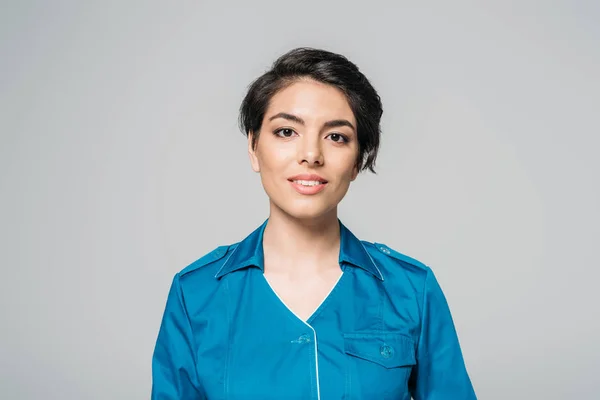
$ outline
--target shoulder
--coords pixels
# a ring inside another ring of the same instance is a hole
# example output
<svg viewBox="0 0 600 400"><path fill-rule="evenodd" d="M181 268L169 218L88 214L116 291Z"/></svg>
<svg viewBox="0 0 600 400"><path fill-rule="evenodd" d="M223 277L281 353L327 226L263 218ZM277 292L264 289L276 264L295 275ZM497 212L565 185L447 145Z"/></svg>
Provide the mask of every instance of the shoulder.
<svg viewBox="0 0 600 400"><path fill-rule="evenodd" d="M226 260L226 256L232 252L238 244L224 245L220 246L205 254L184 268L177 274L180 278L197 275L198 273L209 272L219 268L222 263Z"/></svg>
<svg viewBox="0 0 600 400"><path fill-rule="evenodd" d="M236 246L236 244L220 246L210 251L185 267L175 274L171 288L171 296L179 296L179 307L184 307L190 315L195 313L198 310L206 309L214 300L218 295L222 288L219 280L215 278L215 274L231 253Z"/></svg>
<svg viewBox="0 0 600 400"><path fill-rule="evenodd" d="M373 258L376 263L382 270L384 277L394 276L398 274L408 274L418 276L424 278L431 273L430 267L423 262L409 256L383 243L373 242L361 241L369 254Z"/></svg>
<svg viewBox="0 0 600 400"><path fill-rule="evenodd" d="M390 247L385 244L374 242L361 241L371 256L375 255L379 256L383 254L387 258L406 267L415 268L419 270L429 270L429 267L424 263L418 260L398 251Z"/></svg>
<svg viewBox="0 0 600 400"><path fill-rule="evenodd" d="M392 293L404 293L405 296L409 294L415 298L418 303L422 303L425 296L429 296L432 293L438 295L442 293L437 281L434 271L425 263L386 245L381 243L371 243L362 241L365 248L379 268L384 278L383 285Z"/></svg>

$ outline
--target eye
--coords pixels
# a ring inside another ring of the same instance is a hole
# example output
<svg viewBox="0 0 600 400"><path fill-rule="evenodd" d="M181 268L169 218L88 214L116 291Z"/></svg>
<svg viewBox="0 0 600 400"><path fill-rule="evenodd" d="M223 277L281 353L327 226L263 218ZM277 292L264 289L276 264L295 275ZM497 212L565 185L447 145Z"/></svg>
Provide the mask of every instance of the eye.
<svg viewBox="0 0 600 400"><path fill-rule="evenodd" d="M344 135L337 133L333 133L327 136L333 141L337 143L347 143L348 141L348 140Z"/></svg>
<svg viewBox="0 0 600 400"><path fill-rule="evenodd" d="M274 134L277 136L285 138L289 138L293 136L295 133L292 129L288 128L282 128L274 131Z"/></svg>

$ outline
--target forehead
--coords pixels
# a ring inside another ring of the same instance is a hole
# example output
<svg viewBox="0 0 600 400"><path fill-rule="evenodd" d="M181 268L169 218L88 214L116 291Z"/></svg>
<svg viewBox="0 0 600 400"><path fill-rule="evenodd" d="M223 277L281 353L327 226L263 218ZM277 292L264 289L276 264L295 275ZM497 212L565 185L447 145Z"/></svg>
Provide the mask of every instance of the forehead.
<svg viewBox="0 0 600 400"><path fill-rule="evenodd" d="M281 112L285 112L299 116L306 119L337 119L344 118L354 121L354 116L347 99L343 92L336 87L307 79L303 79L293 83L276 93L271 99L265 114L267 118L271 115Z"/></svg>

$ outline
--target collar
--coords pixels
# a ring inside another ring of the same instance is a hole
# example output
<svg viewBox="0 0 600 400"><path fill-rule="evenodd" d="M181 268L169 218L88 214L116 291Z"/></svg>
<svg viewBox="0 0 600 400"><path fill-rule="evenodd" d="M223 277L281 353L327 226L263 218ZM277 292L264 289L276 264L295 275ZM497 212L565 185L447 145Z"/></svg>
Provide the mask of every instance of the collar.
<svg viewBox="0 0 600 400"><path fill-rule="evenodd" d="M215 276L218 279L232 272L249 267L256 267L264 271L264 255L262 243L264 231L268 221L267 219L249 235L235 246L230 255L223 264ZM341 266L344 263L360 268L368 272L377 278L383 281L383 276L361 241L337 219L340 225L340 245L339 262Z"/></svg>

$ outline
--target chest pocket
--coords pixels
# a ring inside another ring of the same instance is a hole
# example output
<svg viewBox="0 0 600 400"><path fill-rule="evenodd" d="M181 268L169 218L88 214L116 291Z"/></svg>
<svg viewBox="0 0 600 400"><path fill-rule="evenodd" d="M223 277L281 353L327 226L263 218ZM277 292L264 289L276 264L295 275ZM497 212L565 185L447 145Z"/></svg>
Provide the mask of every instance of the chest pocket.
<svg viewBox="0 0 600 400"><path fill-rule="evenodd" d="M346 383L347 391L347 398L356 399L372 398L383 399L410 399L408 388L408 381L412 368L416 364L415 351L415 343L411 338L402 334L381 332L377 333L344 333L344 348L348 363Z"/></svg>

